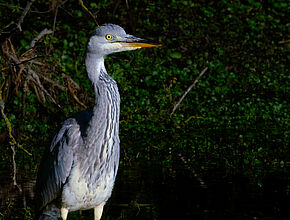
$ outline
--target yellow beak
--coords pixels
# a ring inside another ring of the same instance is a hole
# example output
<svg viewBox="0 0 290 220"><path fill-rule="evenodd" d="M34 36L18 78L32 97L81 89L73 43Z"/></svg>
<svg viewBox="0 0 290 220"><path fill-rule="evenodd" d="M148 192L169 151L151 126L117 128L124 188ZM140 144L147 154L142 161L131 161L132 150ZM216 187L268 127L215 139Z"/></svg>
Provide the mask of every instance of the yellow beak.
<svg viewBox="0 0 290 220"><path fill-rule="evenodd" d="M127 44L131 47L158 47L163 45L160 44L151 44L147 43L135 42L128 42Z"/></svg>

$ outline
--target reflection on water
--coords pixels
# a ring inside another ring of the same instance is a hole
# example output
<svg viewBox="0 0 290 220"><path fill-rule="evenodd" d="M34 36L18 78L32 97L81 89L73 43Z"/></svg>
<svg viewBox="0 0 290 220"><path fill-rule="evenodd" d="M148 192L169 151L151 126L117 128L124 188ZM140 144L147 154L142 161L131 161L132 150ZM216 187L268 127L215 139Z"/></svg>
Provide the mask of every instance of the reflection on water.
<svg viewBox="0 0 290 220"><path fill-rule="evenodd" d="M144 164L134 168L126 169L120 168L112 197L105 208L103 219L111 220L116 219L200 219L290 219L290 187L289 176L282 174L269 175L264 179L261 187L250 183L248 178L241 176L226 176L220 172L209 171L208 175L201 178L196 175L193 171L181 166L177 169L163 168L155 163L148 165ZM21 180L19 184L21 191L6 180L11 178L7 176L1 176L1 185L0 193L1 209L0 218L9 219L23 219L23 215L27 219L31 219L30 215L33 211L33 186L36 181L30 180ZM69 219L93 219L93 213L91 209L88 211L77 212L69 214Z"/></svg>

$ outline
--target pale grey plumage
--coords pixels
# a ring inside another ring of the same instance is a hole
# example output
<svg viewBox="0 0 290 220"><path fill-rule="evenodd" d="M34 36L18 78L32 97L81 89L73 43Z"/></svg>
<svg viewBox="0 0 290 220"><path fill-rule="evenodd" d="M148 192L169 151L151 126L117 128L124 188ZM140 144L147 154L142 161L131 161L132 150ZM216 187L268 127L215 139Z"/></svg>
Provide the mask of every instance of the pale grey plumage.
<svg viewBox="0 0 290 220"><path fill-rule="evenodd" d="M62 123L60 128L53 139L50 148L47 149L40 166L37 179L36 190L36 209L39 219L56 219L60 217L65 220L68 212L76 210L95 208L95 219L100 219L101 217L103 206L110 197L117 172L119 163L119 139L118 134L119 126L120 98L116 82L107 74L104 64L104 57L111 53L137 49L144 46L148 47L153 45L141 43L134 43L142 39L127 34L119 25L108 24L98 28L93 34L89 41L87 50L86 61L86 67L88 75L93 85L96 99L95 106L92 111L84 111L76 114Z"/></svg>

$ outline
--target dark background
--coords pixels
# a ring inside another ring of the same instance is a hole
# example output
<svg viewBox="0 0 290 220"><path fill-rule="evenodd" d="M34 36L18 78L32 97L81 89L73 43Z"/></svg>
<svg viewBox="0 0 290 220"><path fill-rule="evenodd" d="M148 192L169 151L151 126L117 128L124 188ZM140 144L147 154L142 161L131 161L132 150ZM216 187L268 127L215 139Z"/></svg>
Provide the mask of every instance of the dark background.
<svg viewBox="0 0 290 220"><path fill-rule="evenodd" d="M96 27L104 23L113 23L121 26L129 33L164 46L111 55L106 60L107 71L117 81L121 96L120 136L121 142L121 156L120 169L112 198L104 211L104 219L201 219L289 219L289 163L289 5L288 1L221 1L183 1L179 0L165 1L133 1L129 0L85 1L83 7L78 0L71 1L41 0L32 2L26 15L21 18L29 1L0 1L0 38L1 42L0 65L1 114L0 129L1 218L8 218L33 219L33 188L36 172L42 155L59 123L73 113L94 106L94 94L85 71L84 60L87 40ZM205 67L209 67L172 115L173 107ZM42 36L31 50L30 43L46 28L53 32ZM93 215L90 211L70 215L78 219ZM13 185L14 174L18 187Z"/></svg>

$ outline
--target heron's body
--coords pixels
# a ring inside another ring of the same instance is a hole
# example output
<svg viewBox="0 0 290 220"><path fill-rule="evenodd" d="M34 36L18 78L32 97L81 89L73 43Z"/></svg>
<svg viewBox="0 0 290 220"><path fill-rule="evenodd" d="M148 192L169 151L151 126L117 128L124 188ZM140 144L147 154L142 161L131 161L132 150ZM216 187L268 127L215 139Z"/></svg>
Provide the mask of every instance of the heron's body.
<svg viewBox="0 0 290 220"><path fill-rule="evenodd" d="M109 24L101 27L95 31L89 42L86 60L86 66L89 78L92 82L95 93L95 108L91 111L84 111L77 114L63 122L59 130L54 137L50 147L43 158L38 174L36 188L36 210L40 219L56 219L60 217L65 220L69 211L88 209L95 208L95 220L101 219L103 206L111 195L119 164L119 139L118 135L119 125L120 98L116 82L108 75L104 65L104 56L110 53L141 48L142 43L135 43L132 47L129 42L134 42L141 39L127 34L122 28L116 25ZM115 37L116 39L109 38L108 35Z"/></svg>

